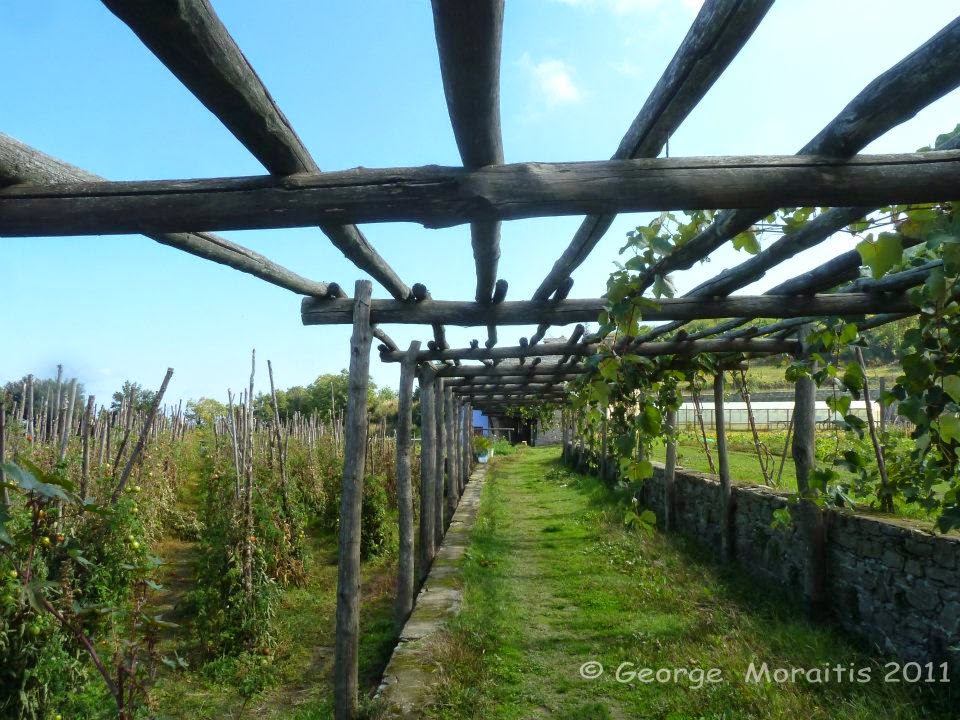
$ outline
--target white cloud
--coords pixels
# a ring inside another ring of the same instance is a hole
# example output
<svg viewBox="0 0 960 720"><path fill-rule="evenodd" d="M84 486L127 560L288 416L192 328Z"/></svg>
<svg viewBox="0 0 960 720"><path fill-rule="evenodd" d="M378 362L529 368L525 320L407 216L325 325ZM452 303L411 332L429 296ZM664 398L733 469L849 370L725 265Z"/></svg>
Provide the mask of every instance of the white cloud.
<svg viewBox="0 0 960 720"><path fill-rule="evenodd" d="M582 96L581 91L575 83L572 76L572 70L568 64L558 59L544 59L538 62L534 62L528 53L524 53L519 62L520 66L528 72L538 92L547 105L551 107L579 102Z"/></svg>

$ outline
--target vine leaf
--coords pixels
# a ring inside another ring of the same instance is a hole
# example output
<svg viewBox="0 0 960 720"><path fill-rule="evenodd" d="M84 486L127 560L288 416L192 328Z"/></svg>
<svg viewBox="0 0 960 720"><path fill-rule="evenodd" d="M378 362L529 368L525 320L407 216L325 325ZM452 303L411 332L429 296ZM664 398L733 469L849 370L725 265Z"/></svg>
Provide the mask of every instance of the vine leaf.
<svg viewBox="0 0 960 720"><path fill-rule="evenodd" d="M735 236L732 241L733 247L737 250L742 250L752 255L758 254L761 249L760 245L755 233L749 229Z"/></svg>
<svg viewBox="0 0 960 720"><path fill-rule="evenodd" d="M873 278L877 279L882 277L891 269L901 261L903 253L903 246L901 237L897 234L891 233L881 233L876 241L864 240L857 244L856 248L864 262L871 270Z"/></svg>
<svg viewBox="0 0 960 720"><path fill-rule="evenodd" d="M960 403L960 378L956 375L950 375L943 378L943 389L955 402Z"/></svg>
<svg viewBox="0 0 960 720"><path fill-rule="evenodd" d="M946 442L950 442L956 440L960 441L960 417L950 414L942 414L938 420L939 432L942 439Z"/></svg>

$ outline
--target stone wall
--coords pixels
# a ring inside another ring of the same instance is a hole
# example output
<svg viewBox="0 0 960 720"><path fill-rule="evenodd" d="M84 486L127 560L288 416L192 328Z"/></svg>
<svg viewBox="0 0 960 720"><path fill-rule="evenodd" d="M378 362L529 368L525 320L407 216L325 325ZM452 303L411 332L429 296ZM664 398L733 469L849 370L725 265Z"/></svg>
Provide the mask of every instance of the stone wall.
<svg viewBox="0 0 960 720"><path fill-rule="evenodd" d="M734 516L735 560L747 572L811 602L816 595L816 578L820 578L826 610L835 622L884 652L906 661L935 662L949 661L955 675L960 671L960 537L933 535L904 523L830 510L822 511L826 529L826 548L818 553L810 539L813 514L789 503L785 494L760 486L735 485L733 491L736 508ZM675 482L674 530L720 552L719 524L720 486L716 477L678 469ZM645 483L640 500L656 513L662 525L665 500L662 468L656 468L655 477ZM774 510L788 507L795 521L784 527L774 527Z"/></svg>

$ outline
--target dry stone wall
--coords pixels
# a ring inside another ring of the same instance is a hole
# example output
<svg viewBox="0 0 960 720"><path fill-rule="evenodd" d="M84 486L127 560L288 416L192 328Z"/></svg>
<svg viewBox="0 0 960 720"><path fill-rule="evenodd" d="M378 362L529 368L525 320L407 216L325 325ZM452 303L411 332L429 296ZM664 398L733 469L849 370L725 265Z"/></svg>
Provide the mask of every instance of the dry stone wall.
<svg viewBox="0 0 960 720"><path fill-rule="evenodd" d="M825 610L835 622L884 652L906 661L949 662L954 675L960 672L960 537L935 535L904 523L829 510L825 511L826 549L820 555L813 549L810 515L790 503L785 494L760 486L733 486L736 510L734 516L735 560L747 572L813 603L818 572L824 587ZM715 550L719 558L720 541L719 526L720 486L716 477L678 469L675 483L674 530ZM662 524L665 498L662 467L656 469L655 476L644 485L640 501L656 513ZM795 521L784 527L774 527L774 510L789 508ZM571 448L571 459L575 461L576 450Z"/></svg>

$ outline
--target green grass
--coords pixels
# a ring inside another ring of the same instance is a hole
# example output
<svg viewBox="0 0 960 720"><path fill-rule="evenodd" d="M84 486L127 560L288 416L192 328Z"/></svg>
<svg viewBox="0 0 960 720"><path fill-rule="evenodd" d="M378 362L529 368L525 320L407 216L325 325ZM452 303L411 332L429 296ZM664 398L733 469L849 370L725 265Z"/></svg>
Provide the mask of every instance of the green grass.
<svg viewBox="0 0 960 720"><path fill-rule="evenodd" d="M747 377L751 390L789 389L792 393L793 385L785 380L786 360L777 364L769 363L762 364L755 362L750 365L747 371ZM902 374L902 369L898 363L878 366L868 366L867 371L867 377L871 387L876 391L880 378L884 379L888 388L892 387L896 378ZM736 388L731 385L729 392L735 392Z"/></svg>
<svg viewBox="0 0 960 720"><path fill-rule="evenodd" d="M736 484L763 485L763 475L750 432L729 432L728 437L728 457L732 482ZM769 449L772 465L772 487L789 492L797 491L795 466L788 446L782 473L780 473L781 460L786 433L782 431L759 432L761 442ZM871 495L856 499L856 512L901 520L908 520L913 524L928 528L933 526L931 512L895 497L893 514L882 513L873 508L875 497ZM698 472L711 473L711 467L698 436L691 431L681 433L678 443L678 466ZM665 458L665 447L660 441L653 446L652 459L662 463ZM829 449L818 448L818 454L833 455L833 440L825 434L821 439ZM715 465L717 461L714 436L708 431L708 442ZM842 478L853 480L853 474L838 466L837 471Z"/></svg>
<svg viewBox="0 0 960 720"><path fill-rule="evenodd" d="M608 491L592 478L569 473L560 467L553 448L531 448L496 463L486 484L478 520L464 567L465 607L437 647L437 664L446 676L429 715L434 718L653 718L665 720L790 718L796 720L895 718L901 720L953 717L944 686L906 686L881 683L771 684L746 682L744 675L751 662L768 662L771 667L821 667L826 663L869 668L874 678L883 677L883 665L828 628L806 622L803 609L772 590L760 592L756 582L712 564L695 548L663 535L627 531ZM688 683L620 684L611 675L622 661L650 668L719 668L724 681L693 690ZM584 680L578 672L582 664L593 659L607 670L599 680Z"/></svg>

